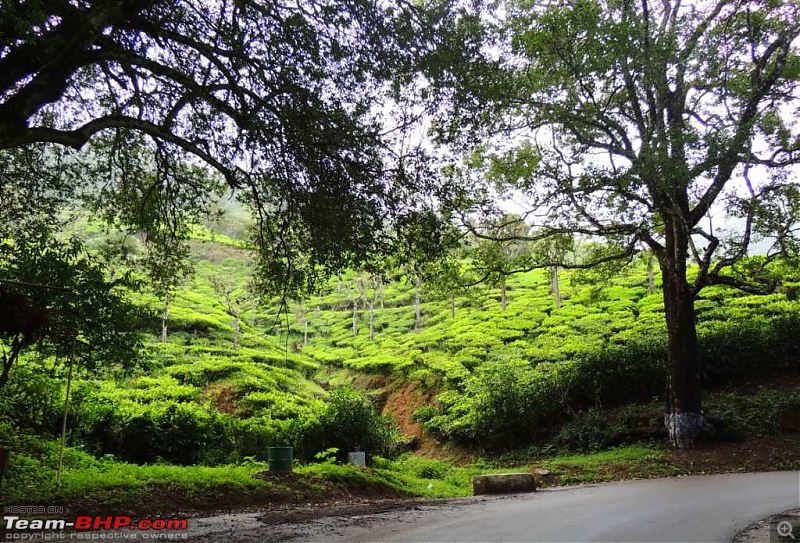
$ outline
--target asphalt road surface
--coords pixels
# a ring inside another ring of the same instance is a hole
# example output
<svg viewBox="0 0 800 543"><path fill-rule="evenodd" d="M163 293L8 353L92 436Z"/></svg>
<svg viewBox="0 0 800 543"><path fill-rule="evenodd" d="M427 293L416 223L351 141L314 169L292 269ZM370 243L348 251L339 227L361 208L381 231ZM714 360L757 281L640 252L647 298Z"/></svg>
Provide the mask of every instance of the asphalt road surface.
<svg viewBox="0 0 800 543"><path fill-rule="evenodd" d="M415 542L483 542L487 541L526 542L530 541L683 542L730 541L737 532L758 519L800 506L800 472L773 472L689 477L635 481L548 490L523 495L459 500L440 505L424 506L369 515L329 518L290 525L272 525L247 533L229 531L228 541Z"/></svg>

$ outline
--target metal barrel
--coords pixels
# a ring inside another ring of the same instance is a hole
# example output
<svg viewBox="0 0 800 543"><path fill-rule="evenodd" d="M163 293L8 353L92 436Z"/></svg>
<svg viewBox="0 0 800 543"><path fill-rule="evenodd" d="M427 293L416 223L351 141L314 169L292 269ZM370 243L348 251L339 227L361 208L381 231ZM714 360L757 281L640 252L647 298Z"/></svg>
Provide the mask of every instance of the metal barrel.
<svg viewBox="0 0 800 543"><path fill-rule="evenodd" d="M268 462L270 472L277 473L292 473L293 451L293 447L268 447Z"/></svg>

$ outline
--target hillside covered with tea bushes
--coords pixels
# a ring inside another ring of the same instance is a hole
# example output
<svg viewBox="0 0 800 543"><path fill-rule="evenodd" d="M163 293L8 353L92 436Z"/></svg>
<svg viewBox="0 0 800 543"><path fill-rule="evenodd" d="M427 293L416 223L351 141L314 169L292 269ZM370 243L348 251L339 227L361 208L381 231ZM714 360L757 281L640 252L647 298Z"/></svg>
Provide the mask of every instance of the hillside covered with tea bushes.
<svg viewBox="0 0 800 543"><path fill-rule="evenodd" d="M374 309L374 340L364 329L353 335L353 312L339 289L308 302L306 312L317 316L309 346L300 350L322 365L339 368L339 372L381 374L394 380L418 382L423 388L439 392L434 403L419 410L415 417L434 436L475 444L502 446L526 444L538 432L553 432L580 411L593 407L609 407L661 398L665 385L666 338L662 295L657 277L651 294L645 265L632 264L621 274L609 279L567 271L560 272L561 304L557 308L549 276L541 270L510 277L506 288L507 306L503 311L500 290L479 287L454 302L422 291L421 325L415 330L414 282L400 278L383 288L383 308ZM800 304L795 300L796 286L792 273L786 269L781 292L769 295L749 295L723 287L705 288L696 303L701 350L703 384L708 389L795 369L800 351L800 340L793 332L800 323ZM358 312L357 320L368 321L368 308ZM296 321L291 330L297 338L301 330Z"/></svg>
<svg viewBox="0 0 800 543"><path fill-rule="evenodd" d="M67 435L67 463L85 453L112 462L220 465L265 460L269 445L293 445L300 460L341 456L357 448L390 457L415 444L391 421L392 408L379 415L374 408L385 408L385 388L411 387L422 392L426 403L414 407L413 419L433 439L474 448L520 448L548 443L566 427L602 410L661 398L665 385L663 305L657 277L651 290L645 265L637 262L610 279L560 270L560 306L551 290L551 276L538 270L508 278L504 310L499 289L477 286L454 297L397 272L380 280L354 272L332 279L321 294L301 302L277 299L256 301L245 291L252 263L236 240L199 232L191 244L194 273L172 297L166 343L161 342L161 301L145 293L130 296L151 308L151 319L142 325L146 334L142 359L133 369L100 366L97 371L78 370L72 386ZM800 303L795 300L796 276L786 267L778 293L758 297L720 288L706 289L697 302L704 385L709 389L795 370L800 352ZM63 416L67 370L65 361L30 351L16 367L0 401L0 444L18 449L6 478L29 488L53 481L53 460ZM220 284L240 303L237 346L234 342L236 320Z"/></svg>

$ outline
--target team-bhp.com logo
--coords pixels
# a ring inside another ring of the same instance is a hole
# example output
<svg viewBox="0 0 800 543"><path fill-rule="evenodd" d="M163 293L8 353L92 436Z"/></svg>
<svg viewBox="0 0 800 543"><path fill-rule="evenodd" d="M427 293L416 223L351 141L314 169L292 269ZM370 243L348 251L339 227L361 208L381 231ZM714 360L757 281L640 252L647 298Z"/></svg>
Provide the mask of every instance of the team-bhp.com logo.
<svg viewBox="0 0 800 543"><path fill-rule="evenodd" d="M19 540L52 539L54 532L62 532L68 530L78 532L70 534L59 533L60 538L75 539L146 539L165 540L186 539L186 534L173 533L187 530L189 522L185 519L143 519L135 520L129 516L77 516L73 522L62 519L25 519L15 515L4 515L5 540ZM107 531L116 531L115 537L108 537Z"/></svg>

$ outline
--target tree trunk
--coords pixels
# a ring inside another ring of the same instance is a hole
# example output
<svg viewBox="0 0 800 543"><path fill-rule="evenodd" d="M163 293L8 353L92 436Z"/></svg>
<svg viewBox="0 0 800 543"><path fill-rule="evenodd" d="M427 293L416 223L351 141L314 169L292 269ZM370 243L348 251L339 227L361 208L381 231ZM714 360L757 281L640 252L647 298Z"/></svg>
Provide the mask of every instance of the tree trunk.
<svg viewBox="0 0 800 543"><path fill-rule="evenodd" d="M304 336L303 345L307 347L308 341L308 330L309 324L307 318L304 323Z"/></svg>
<svg viewBox="0 0 800 543"><path fill-rule="evenodd" d="M170 302L171 300L170 292L167 292L165 295L163 311L162 316L162 329L161 342L166 343L168 336L168 323Z"/></svg>
<svg viewBox="0 0 800 543"><path fill-rule="evenodd" d="M686 278L686 258L688 254L688 237L677 224L672 229L667 224L666 239L666 250L661 262L665 311L668 339L666 404L665 423L673 446L680 449L691 449L699 433L707 424L702 409L698 349L694 303L694 293Z"/></svg>
<svg viewBox="0 0 800 543"><path fill-rule="evenodd" d="M455 297L451 297L450 302L451 318L454 319L456 318L456 306Z"/></svg>
<svg viewBox="0 0 800 543"><path fill-rule="evenodd" d="M234 328L233 343L233 347L235 351L239 348L240 324L240 317L239 313L234 313Z"/></svg>
<svg viewBox="0 0 800 543"><path fill-rule="evenodd" d="M373 342L375 338L374 327L374 298L370 298L369 301L369 339Z"/></svg>
<svg viewBox="0 0 800 543"><path fill-rule="evenodd" d="M654 259L652 255L648 257L647 265L648 279L648 288L649 294L653 294L656 292L654 278Z"/></svg>
<svg viewBox="0 0 800 543"><path fill-rule="evenodd" d="M2 368L2 373L0 373L0 389L6 385L9 379L11 369L23 348L25 344L22 336L16 336L12 342L11 353L7 354L4 352Z"/></svg>
<svg viewBox="0 0 800 543"><path fill-rule="evenodd" d="M507 288L505 283L504 282L501 286L501 309L504 313L505 312L507 308Z"/></svg>
<svg viewBox="0 0 800 543"><path fill-rule="evenodd" d="M552 277L551 280L551 291L555 298L555 307L560 308L562 304L559 282L558 267L552 267L551 272Z"/></svg>
<svg viewBox="0 0 800 543"><path fill-rule="evenodd" d="M417 277L415 280L415 323L414 330L419 332L421 325L421 319L420 296L421 280Z"/></svg>
<svg viewBox="0 0 800 543"><path fill-rule="evenodd" d="M352 331L354 337L358 335L358 320L357 322L358 314L358 306L357 301L355 298L353 301L352 325Z"/></svg>

